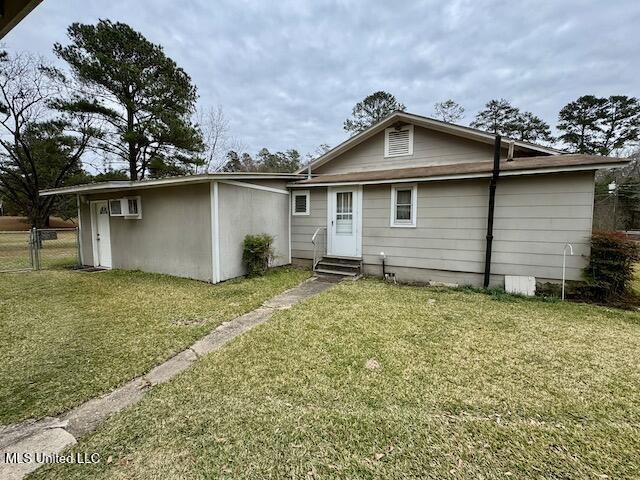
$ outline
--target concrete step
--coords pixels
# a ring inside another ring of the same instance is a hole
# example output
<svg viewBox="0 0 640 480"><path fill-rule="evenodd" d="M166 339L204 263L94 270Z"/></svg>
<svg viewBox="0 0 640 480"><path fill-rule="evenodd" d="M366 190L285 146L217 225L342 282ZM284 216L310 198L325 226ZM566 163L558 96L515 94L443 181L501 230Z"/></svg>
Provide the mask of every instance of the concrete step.
<svg viewBox="0 0 640 480"><path fill-rule="evenodd" d="M361 261L360 259L355 259L339 257L324 256L320 262L328 262L336 264L345 265L352 265L360 267Z"/></svg>
<svg viewBox="0 0 640 480"><path fill-rule="evenodd" d="M317 265L321 268L327 268L331 269L333 267L338 268L336 269L359 270L360 268L360 264L348 264L333 262L323 260L317 263Z"/></svg>
<svg viewBox="0 0 640 480"><path fill-rule="evenodd" d="M359 271L345 271L341 270L331 269L316 268L315 272L332 275L337 275L353 277L359 275Z"/></svg>

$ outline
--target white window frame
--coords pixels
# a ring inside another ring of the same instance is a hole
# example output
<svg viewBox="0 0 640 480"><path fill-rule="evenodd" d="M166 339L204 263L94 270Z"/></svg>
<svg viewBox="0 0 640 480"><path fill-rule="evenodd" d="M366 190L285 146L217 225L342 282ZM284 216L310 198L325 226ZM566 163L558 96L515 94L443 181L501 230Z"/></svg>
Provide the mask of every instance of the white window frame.
<svg viewBox="0 0 640 480"><path fill-rule="evenodd" d="M409 130L408 149L408 153L392 154L389 153L389 132L398 130L394 127L390 127L385 129L384 142L384 158L397 157L408 156L413 155L414 139L414 127L411 123L410 125L405 125L400 128L400 130Z"/></svg>
<svg viewBox="0 0 640 480"><path fill-rule="evenodd" d="M399 184L391 186L390 195L390 227L399 228L416 228L417 210L417 190L418 192L417 184ZM396 219L396 211L397 191L400 190L411 190L411 217L409 221Z"/></svg>
<svg viewBox="0 0 640 480"><path fill-rule="evenodd" d="M126 210L125 219L142 219L142 207L141 196L130 196L123 199L126 204ZM129 200L135 200L137 204L138 212L136 213L131 213L129 210Z"/></svg>
<svg viewBox="0 0 640 480"><path fill-rule="evenodd" d="M126 219L142 219L142 209L141 196L129 196L125 197L107 200L109 211L110 217L122 217ZM129 213L129 200L136 200L138 209L138 213ZM113 213L112 206L112 202L120 203L121 209L121 213Z"/></svg>
<svg viewBox="0 0 640 480"><path fill-rule="evenodd" d="M291 197L292 213L293 216L299 216L310 215L310 190L294 190ZM306 196L306 208L305 212L296 212L296 196Z"/></svg>
<svg viewBox="0 0 640 480"><path fill-rule="evenodd" d="M115 199L111 199L107 200L108 204L109 214L112 217L124 217L125 215L125 206L122 198L119 198ZM120 205L120 213L114 213L112 207L112 203L116 203Z"/></svg>

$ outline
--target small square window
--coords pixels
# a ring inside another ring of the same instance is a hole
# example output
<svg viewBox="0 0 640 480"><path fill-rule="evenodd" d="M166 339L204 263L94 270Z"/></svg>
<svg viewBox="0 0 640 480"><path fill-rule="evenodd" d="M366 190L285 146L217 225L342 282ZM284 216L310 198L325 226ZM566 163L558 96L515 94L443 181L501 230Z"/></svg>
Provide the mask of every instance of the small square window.
<svg viewBox="0 0 640 480"><path fill-rule="evenodd" d="M416 227L417 193L417 185L399 185L391 187L391 217L390 226L395 227Z"/></svg>
<svg viewBox="0 0 640 480"><path fill-rule="evenodd" d="M292 197L292 215L310 215L310 207L309 203L310 197L310 192L307 190L303 191L294 191Z"/></svg>
<svg viewBox="0 0 640 480"><path fill-rule="evenodd" d="M110 214L112 216L123 216L121 199L115 199L113 200L109 200L109 204Z"/></svg>

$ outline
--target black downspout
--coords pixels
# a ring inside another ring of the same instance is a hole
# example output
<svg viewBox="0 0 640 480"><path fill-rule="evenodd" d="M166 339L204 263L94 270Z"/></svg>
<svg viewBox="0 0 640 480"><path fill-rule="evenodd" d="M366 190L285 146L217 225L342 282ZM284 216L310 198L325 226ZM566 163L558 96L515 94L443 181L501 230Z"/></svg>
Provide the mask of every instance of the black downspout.
<svg viewBox="0 0 640 480"><path fill-rule="evenodd" d="M495 203L495 196L497 180L499 176L500 170L501 140L501 136L497 134L495 138L494 155L494 159L492 175L489 188L489 196L488 217L486 241L485 266L483 288L488 288L490 282L491 268L492 245L493 237L493 230Z"/></svg>

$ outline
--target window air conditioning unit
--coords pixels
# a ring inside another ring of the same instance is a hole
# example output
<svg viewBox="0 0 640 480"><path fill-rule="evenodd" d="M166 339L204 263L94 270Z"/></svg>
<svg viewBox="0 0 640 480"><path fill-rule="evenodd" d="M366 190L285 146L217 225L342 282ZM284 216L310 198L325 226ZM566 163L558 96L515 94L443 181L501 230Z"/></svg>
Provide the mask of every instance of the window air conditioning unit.
<svg viewBox="0 0 640 480"><path fill-rule="evenodd" d="M126 219L142 219L141 198L139 195L134 197L128 197L117 199L113 199L109 200L109 206L110 216L119 217L123 217Z"/></svg>

